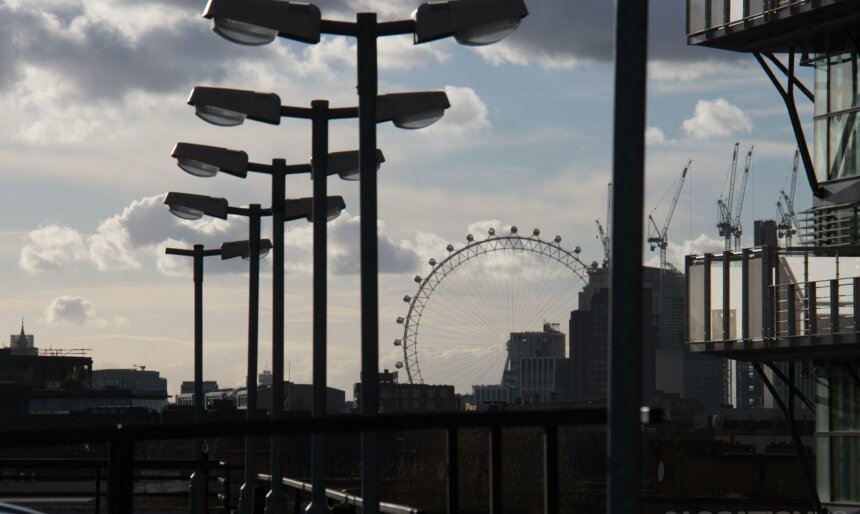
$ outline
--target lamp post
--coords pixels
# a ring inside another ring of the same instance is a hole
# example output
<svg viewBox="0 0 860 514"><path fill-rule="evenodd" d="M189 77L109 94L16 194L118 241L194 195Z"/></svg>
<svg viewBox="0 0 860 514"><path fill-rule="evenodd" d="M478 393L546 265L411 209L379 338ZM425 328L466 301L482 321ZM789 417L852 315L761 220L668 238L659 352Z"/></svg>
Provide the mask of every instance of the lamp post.
<svg viewBox="0 0 860 514"><path fill-rule="evenodd" d="M222 259L260 254L263 247L267 252L273 245L267 240L261 247L260 238L260 221L262 216L272 216L282 231L284 222L304 218L312 220L312 198L275 201L280 207L272 209L262 209L259 204L251 204L248 208L230 207L225 199L191 194L170 192L164 201L175 215L187 219L198 219L204 215L225 219L231 214L249 217L249 242L245 250L233 243L228 247L222 246ZM247 404L246 419L250 421L256 418L257 398L256 378L257 372L259 296L259 259L250 259L248 349L246 385L247 391ZM240 496L240 513L249 514L254 510L253 501L254 497L256 440L249 436L246 441L244 480ZM199 169L205 166L217 168L214 157L229 155L222 149L197 145L189 145L174 152L182 165ZM326 219L336 218L345 206L343 199L338 196L326 198ZM270 170L284 177L285 162L277 159ZM263 169L263 165L246 165L246 171L251 167ZM281 290L281 307L283 311L283 294ZM280 286L282 291L284 285L281 279ZM279 245L283 245L282 234ZM280 211L280 216L276 216L276 211Z"/></svg>
<svg viewBox="0 0 860 514"><path fill-rule="evenodd" d="M201 423L205 404L202 387L203 365L203 338L202 293L204 257L220 255L221 250L205 250L203 244L194 244L192 250L175 248L166 248L166 254L193 257L194 307L194 384L193 407L193 423ZM190 511L195 514L205 512L208 501L208 484L206 472L200 465L203 459L203 440L197 437L194 441L194 459L197 466L191 477L191 486Z"/></svg>
<svg viewBox="0 0 860 514"><path fill-rule="evenodd" d="M319 8L312 4L271 0L210 0L203 17L213 19L213 30L224 38L240 44L261 45L282 37L308 43L318 43L322 33L355 37L357 41L357 63L359 106L360 202L361 321L361 380L362 416L375 416L378 412L378 272L377 185L375 172L376 125L379 121L377 75L377 39L383 36L412 34L416 44L452 36L465 45L484 45L499 41L514 31L528 13L523 0L456 0L424 3L413 13L413 19L379 23L375 13L358 13L355 23L322 19ZM372 433L362 433L362 492L364 511L369 514L377 514L379 502L376 439ZM446 107L410 113L394 123L404 128L420 128L437 121Z"/></svg>
<svg viewBox="0 0 860 514"><path fill-rule="evenodd" d="M292 204L289 212L285 212L285 181L287 175L312 172L312 165L304 164L287 166L285 159L274 159L271 165L249 162L247 152L187 143L177 143L172 153L180 168L196 176L211 177L220 172L243 178L251 171L271 175L273 231L273 264L272 399L271 418L281 418L283 413L284 363L284 222L285 216L291 220L303 217L314 219L315 257L314 284L318 282L318 274L325 276L325 223L334 214L338 214L343 207L338 208L337 213L329 212L326 189L318 190L317 182L325 184L325 180L315 180L313 210ZM316 177L336 173L346 180L356 179L358 166L358 151L327 153L327 131L326 140L321 154L315 150L313 170ZM271 488L266 498L266 512L283 512L286 508L286 497L283 486L282 440L278 435L271 435ZM323 232L322 267L317 266L317 232ZM317 327L317 311L315 307L313 326ZM378 152L379 162L385 161L382 153ZM316 162L333 164L322 168ZM298 110L298 114L304 114L306 110ZM218 95L209 95L217 101ZM344 114L337 110L334 115ZM323 331L325 314L323 310ZM315 336L315 350L318 343ZM315 287L315 305L317 292ZM323 339L323 356L325 343Z"/></svg>

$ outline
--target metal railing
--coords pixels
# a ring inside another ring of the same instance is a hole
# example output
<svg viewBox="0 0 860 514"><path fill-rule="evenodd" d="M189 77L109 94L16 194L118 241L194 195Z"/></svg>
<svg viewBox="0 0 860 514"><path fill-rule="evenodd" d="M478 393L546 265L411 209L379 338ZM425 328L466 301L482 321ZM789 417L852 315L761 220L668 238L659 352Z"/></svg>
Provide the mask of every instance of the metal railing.
<svg viewBox="0 0 860 514"><path fill-rule="evenodd" d="M777 337L812 336L822 336L854 333L856 326L858 303L860 292L860 278L844 278L794 284L776 285L772 287L774 302L774 332Z"/></svg>
<svg viewBox="0 0 860 514"><path fill-rule="evenodd" d="M786 14L791 14L793 9L803 4L809 4L811 0L687 0L687 36L693 36L705 33L709 31L739 25L747 25L754 22L782 16Z"/></svg>
<svg viewBox="0 0 860 514"><path fill-rule="evenodd" d="M463 429L486 429L489 433L489 509L492 514L504 512L502 500L502 462L504 457L501 436L504 429L518 427L542 427L544 448L543 471L544 513L554 513L559 511L558 426L605 425L607 420L607 409L590 408L586 409L543 410L530 411L399 415L382 414L375 416L337 416L297 419L269 419L250 421L198 424L129 426L90 429L9 431L0 433L0 448L43 447L48 440L53 445L88 443L92 444L107 443L109 447L107 476L108 486L108 512L117 514L131 512L133 503L135 470L146 464L133 460L135 443L145 441L278 434L284 435L431 430L444 430L447 435L447 513L459 513L458 432ZM661 411L652 409L646 423L659 423L662 417ZM226 505L230 504L229 479L228 486ZM359 499L352 498L353 505Z"/></svg>
<svg viewBox="0 0 860 514"><path fill-rule="evenodd" d="M857 246L860 239L860 204L856 203L818 207L802 212L799 220L798 235L802 243L822 248L836 248L852 246Z"/></svg>

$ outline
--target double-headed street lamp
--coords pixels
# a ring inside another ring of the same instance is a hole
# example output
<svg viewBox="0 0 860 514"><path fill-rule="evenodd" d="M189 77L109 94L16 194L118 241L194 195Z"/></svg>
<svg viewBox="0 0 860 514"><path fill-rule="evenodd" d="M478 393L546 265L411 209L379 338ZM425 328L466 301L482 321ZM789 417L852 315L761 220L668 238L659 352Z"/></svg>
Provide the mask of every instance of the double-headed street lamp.
<svg viewBox="0 0 860 514"><path fill-rule="evenodd" d="M281 208L271 209L263 209L257 204L251 204L248 208L233 207L229 205L226 199L185 193L168 193L165 202L169 207L171 212L184 219L198 219L205 215L227 220L228 215L240 215L249 217L249 244L245 246L248 251L244 253L234 244L229 252L222 248L222 258L251 255L260 253L260 224L262 216L272 216L282 230L284 222L305 218L309 220L313 220L313 200L308 198L280 200ZM255 419L257 406L257 390L256 386L257 372L259 297L259 259L250 259L248 349L246 385L247 393L247 404L246 419L251 420ZM246 441L244 481L240 498L240 510L244 513L251 513L253 505L253 489L255 481L255 464L256 446L254 437L247 437ZM338 196L326 198L325 219L335 219L345 207L343 199ZM206 153L194 153L196 163L191 163L198 169L197 163L205 163ZM215 149L209 156L224 155L223 149ZM201 150L192 145L191 150ZM283 240L281 235L281 252L283 247ZM274 245L268 244L266 250ZM215 165L209 161L210 167ZM279 300L283 301L282 293ZM190 164L187 160L183 164Z"/></svg>
<svg viewBox="0 0 860 514"><path fill-rule="evenodd" d="M376 145L376 124L378 120L377 39L383 36L411 34L416 44L454 36L460 43L474 46L494 43L512 33L528 13L524 0L456 0L423 3L413 14L412 19L378 23L375 13L358 13L355 22L335 21L322 19L319 8L311 4L273 0L210 0L203 16L213 20L213 30L230 41L247 45L262 45L281 37L307 43L319 43L321 33L356 37L359 107L360 197L361 327L362 355L361 378L362 415L371 416L378 414L378 269L377 188L374 152ZM365 512L376 514L379 502L376 442L372 434L362 434L362 495ZM238 119L228 107L227 112L212 109L197 114L233 124ZM419 128L435 121L436 114L426 110L423 116L416 116L412 125L404 128ZM269 122L261 111L250 112L245 111L248 118ZM260 96L258 106L268 101Z"/></svg>
<svg viewBox="0 0 860 514"><path fill-rule="evenodd" d="M192 249L166 248L166 254L193 257L194 307L194 365L193 423L198 423L202 422L205 403L202 387L203 367L203 329L202 302L203 266L205 257L221 255L221 250L205 249L203 244L195 244ZM204 512L208 499L208 484L206 476L206 470L200 466L203 458L203 440L197 437L194 441L194 459L197 466L191 477L191 494L190 509L192 513ZM245 241L246 247L249 242Z"/></svg>
<svg viewBox="0 0 860 514"><path fill-rule="evenodd" d="M336 174L345 180L358 180L358 151L328 152L327 120L348 116L353 109L327 109L327 102L314 102L312 109L282 107L281 111L296 117L310 117L314 122L314 150L311 164L294 165L288 166L283 159L274 159L271 165L249 162L247 152L216 147L178 142L172 153L180 168L195 176L212 177L221 172L244 178L249 171L268 174L272 176L272 187L274 256L273 271L272 400L271 417L280 418L283 412L284 368L284 286L283 203L286 175L310 172L314 178L323 177L314 181L313 202L310 219L314 219L314 375L315 415L317 411L317 348L322 347L322 413L325 413L325 293L316 286L321 281L325 288L326 258L325 224L328 218L326 197L325 176ZM274 434L271 439L271 490L266 499L266 512L282 512L286 507L286 498L283 488L282 438ZM229 102L235 98L236 91L213 88L194 88L192 99L199 94L198 89L203 89L211 102L222 101L234 109L242 107ZM384 160L382 152L377 149L377 168ZM322 325L322 338L319 337L318 325Z"/></svg>

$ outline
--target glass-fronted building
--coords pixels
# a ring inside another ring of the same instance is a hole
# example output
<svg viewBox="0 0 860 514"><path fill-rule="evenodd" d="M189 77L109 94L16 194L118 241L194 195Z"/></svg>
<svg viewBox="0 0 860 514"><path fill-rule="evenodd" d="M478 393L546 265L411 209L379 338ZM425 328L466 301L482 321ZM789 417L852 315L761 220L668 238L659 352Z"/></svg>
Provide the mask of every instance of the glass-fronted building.
<svg viewBox="0 0 860 514"><path fill-rule="evenodd" d="M860 35L860 4L855 0L687 0L687 31L689 44L753 54L787 106L787 125L791 126L801 153L802 166L813 194L813 204L805 213L805 249L752 248L734 252L687 257L688 305L688 343L694 351L755 363L775 386L791 370L804 368L815 381L815 395L808 394L810 388L796 387L782 402L802 397L816 410L816 470L812 494L833 512L860 513L860 323L860 150L857 145L860 134L860 64L858 58ZM709 324L711 307L742 310L736 336L730 336L729 323ZM797 105L810 101L814 104L813 134L807 134ZM799 77L813 76L814 84L806 85Z"/></svg>

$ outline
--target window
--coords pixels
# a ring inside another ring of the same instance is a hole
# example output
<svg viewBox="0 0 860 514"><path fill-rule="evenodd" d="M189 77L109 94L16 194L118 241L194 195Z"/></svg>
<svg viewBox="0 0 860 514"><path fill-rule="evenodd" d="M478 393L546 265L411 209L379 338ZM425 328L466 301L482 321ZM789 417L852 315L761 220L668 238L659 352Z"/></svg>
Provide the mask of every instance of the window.
<svg viewBox="0 0 860 514"><path fill-rule="evenodd" d="M860 148L858 148L858 122L857 115L860 110L860 83L858 69L858 55L854 52L846 52L821 59L816 63L815 78L815 134L814 138L816 175L820 181L832 180L851 177L860 175Z"/></svg>

